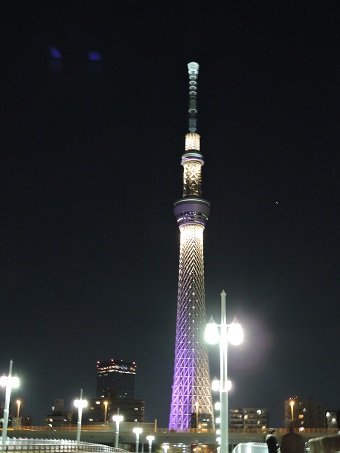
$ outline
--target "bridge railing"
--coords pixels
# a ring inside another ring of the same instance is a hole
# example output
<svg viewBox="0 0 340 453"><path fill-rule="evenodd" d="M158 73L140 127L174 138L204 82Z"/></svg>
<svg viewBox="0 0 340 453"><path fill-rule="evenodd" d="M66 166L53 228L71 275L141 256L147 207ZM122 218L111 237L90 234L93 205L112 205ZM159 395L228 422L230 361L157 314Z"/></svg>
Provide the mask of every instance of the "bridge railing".
<svg viewBox="0 0 340 453"><path fill-rule="evenodd" d="M121 449L101 444L82 442L77 443L77 441L62 439L53 439L7 438L6 445L0 445L0 451L5 452L12 452L16 451L25 452L57 453L80 452L124 453L127 451Z"/></svg>

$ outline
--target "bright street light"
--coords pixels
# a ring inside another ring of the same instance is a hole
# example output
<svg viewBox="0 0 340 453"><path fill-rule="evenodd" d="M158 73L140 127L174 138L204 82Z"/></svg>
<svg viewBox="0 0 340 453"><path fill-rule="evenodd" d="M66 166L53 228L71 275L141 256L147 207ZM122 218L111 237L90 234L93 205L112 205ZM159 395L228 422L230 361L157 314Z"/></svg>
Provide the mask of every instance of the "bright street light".
<svg viewBox="0 0 340 453"><path fill-rule="evenodd" d="M80 442L81 427L82 415L83 408L87 407L87 400L85 400L82 398L83 394L83 389L81 389L80 392L80 398L73 401L76 408L78 408L78 413L77 432L77 444L81 443Z"/></svg>
<svg viewBox="0 0 340 453"><path fill-rule="evenodd" d="M291 410L291 421L293 425L294 423L294 404L295 404L294 400L291 400L289 404L290 404Z"/></svg>
<svg viewBox="0 0 340 453"><path fill-rule="evenodd" d="M115 442L115 448L118 448L119 442L119 428L120 422L124 421L123 420L123 416L121 415L119 415L119 408L118 410L118 414L113 416L112 419L116 424Z"/></svg>
<svg viewBox="0 0 340 453"><path fill-rule="evenodd" d="M104 423L106 427L107 424L107 413L108 405L108 401L105 401L103 402L104 406Z"/></svg>
<svg viewBox="0 0 340 453"><path fill-rule="evenodd" d="M20 414L21 400L17 399L19 400L16 400L17 408L17 419L19 419Z"/></svg>
<svg viewBox="0 0 340 453"><path fill-rule="evenodd" d="M219 343L220 351L220 383L219 387L220 395L220 453L228 453L229 443L228 437L229 431L228 387L227 370L227 361L228 343L235 345L241 344L243 340L243 333L242 328L235 317L232 323L228 325L226 322L226 294L224 289L221 294L221 324L218 326L211 317L209 322L206 327L205 336L206 343L215 344ZM220 327L220 334L219 336L218 327Z"/></svg>
<svg viewBox="0 0 340 453"><path fill-rule="evenodd" d="M3 418L2 439L2 444L3 448L6 444L7 436L7 431L9 415L9 411L11 392L12 388L17 388L19 385L19 378L16 376L12 377L12 370L13 362L14 361L10 360L9 372L7 377L2 375L0 378L0 385L6 388L5 399L4 414Z"/></svg>
<svg viewBox="0 0 340 453"><path fill-rule="evenodd" d="M213 391L219 391L220 389L220 381L216 378L212 381L211 386ZM232 387L232 384L230 380L227 380L227 390L230 391Z"/></svg>
<svg viewBox="0 0 340 453"><path fill-rule="evenodd" d="M136 437L136 453L140 452L139 451L139 436L142 432L142 428L138 427L134 427L136 428L133 428L133 432L135 433Z"/></svg>
<svg viewBox="0 0 340 453"><path fill-rule="evenodd" d="M154 436L150 435L145 438L148 440L149 444L149 453L153 452L152 451L152 443L155 438Z"/></svg>

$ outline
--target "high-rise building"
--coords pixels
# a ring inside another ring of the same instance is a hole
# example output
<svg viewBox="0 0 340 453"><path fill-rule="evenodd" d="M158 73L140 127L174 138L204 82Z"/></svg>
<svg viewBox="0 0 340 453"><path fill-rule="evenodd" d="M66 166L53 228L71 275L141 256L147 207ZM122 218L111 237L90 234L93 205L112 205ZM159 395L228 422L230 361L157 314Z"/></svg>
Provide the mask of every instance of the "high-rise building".
<svg viewBox="0 0 340 453"><path fill-rule="evenodd" d="M136 366L135 362L128 362L118 359L110 359L105 361L97 361L97 385L96 394L97 398L128 399L135 399L135 388Z"/></svg>
<svg viewBox="0 0 340 453"><path fill-rule="evenodd" d="M210 428L213 424L213 411L211 394L209 365L207 348L204 339L204 333L206 322L204 274L203 235L210 211L210 203L202 198L201 183L201 170L204 163L200 147L200 136L197 132L197 86L199 67L198 63L192 62L188 64L189 82L189 131L185 137L185 151L182 157L181 163L183 167L183 197L174 203L174 211L180 232L180 249L177 308L176 337L173 384L169 428L180 431L186 430L191 427L192 420L204 417L205 421L209 420Z"/></svg>
<svg viewBox="0 0 340 453"><path fill-rule="evenodd" d="M293 422L293 427L306 428L324 428L325 426L324 409L320 403L311 398L307 398L303 399L296 396L285 401L285 419L287 424Z"/></svg>
<svg viewBox="0 0 340 453"><path fill-rule="evenodd" d="M112 415L119 413L124 416L124 421L129 422L144 422L144 414L145 404L143 400L135 400L136 363L124 361L120 359L110 359L103 361L97 361L97 381L96 398L89 400L89 407L83 411L83 424L102 423L112 419Z"/></svg>

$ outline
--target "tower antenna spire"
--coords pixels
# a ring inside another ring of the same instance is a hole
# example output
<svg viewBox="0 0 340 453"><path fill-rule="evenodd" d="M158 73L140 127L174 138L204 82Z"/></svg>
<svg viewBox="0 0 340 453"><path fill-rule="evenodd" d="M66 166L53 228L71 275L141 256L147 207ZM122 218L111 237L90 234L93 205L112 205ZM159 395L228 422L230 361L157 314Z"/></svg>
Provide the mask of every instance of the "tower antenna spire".
<svg viewBox="0 0 340 453"><path fill-rule="evenodd" d="M187 64L188 68L189 80L189 110L188 108L189 116L189 132L197 132L197 112L198 114L197 105L198 76L199 70L199 64L195 62L191 62Z"/></svg>

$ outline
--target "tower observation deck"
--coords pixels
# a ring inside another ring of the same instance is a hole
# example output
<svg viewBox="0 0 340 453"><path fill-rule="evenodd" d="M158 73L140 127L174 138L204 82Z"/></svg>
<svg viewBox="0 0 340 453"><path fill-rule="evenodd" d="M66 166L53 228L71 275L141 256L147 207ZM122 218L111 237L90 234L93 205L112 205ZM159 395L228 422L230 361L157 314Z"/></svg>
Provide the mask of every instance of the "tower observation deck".
<svg viewBox="0 0 340 453"><path fill-rule="evenodd" d="M171 406L169 428L179 431L184 431L192 427L198 427L197 422L204 421L211 428L213 424L213 413L211 393L208 354L204 338L206 320L204 274L203 234L210 212L210 203L202 198L201 183L201 171L204 164L203 156L200 150L200 136L197 132L197 85L199 65L192 61L188 64L189 84L189 131L185 137L185 151L182 157L181 163L183 167L183 197L174 203L174 211L180 231L180 248L177 311L175 355Z"/></svg>

